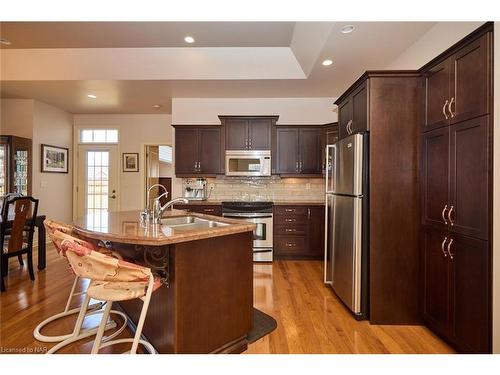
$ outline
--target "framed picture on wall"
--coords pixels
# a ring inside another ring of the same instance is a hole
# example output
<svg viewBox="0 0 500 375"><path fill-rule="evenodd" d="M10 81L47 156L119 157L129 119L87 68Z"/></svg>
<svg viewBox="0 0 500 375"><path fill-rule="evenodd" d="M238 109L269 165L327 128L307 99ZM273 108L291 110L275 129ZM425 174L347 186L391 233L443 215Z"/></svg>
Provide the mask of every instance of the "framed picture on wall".
<svg viewBox="0 0 500 375"><path fill-rule="evenodd" d="M123 172L139 172L139 154L137 153L122 153Z"/></svg>
<svg viewBox="0 0 500 375"><path fill-rule="evenodd" d="M68 173L69 157L69 149L67 148L49 145L41 144L41 173Z"/></svg>

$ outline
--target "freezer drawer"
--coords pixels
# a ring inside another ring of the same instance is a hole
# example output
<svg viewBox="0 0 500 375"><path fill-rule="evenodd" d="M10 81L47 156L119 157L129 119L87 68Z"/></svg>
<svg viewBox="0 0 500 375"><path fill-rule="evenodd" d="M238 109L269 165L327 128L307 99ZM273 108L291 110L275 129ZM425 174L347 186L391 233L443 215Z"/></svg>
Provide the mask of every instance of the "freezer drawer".
<svg viewBox="0 0 500 375"><path fill-rule="evenodd" d="M335 153L333 160L334 177L333 190L334 194L359 196L363 194L363 139L364 135L360 134L354 134L337 142L334 147Z"/></svg>
<svg viewBox="0 0 500 375"><path fill-rule="evenodd" d="M361 314L361 307L362 249L362 198L343 196L334 196L333 223L334 230L332 256L332 287L336 293L349 308L356 314Z"/></svg>

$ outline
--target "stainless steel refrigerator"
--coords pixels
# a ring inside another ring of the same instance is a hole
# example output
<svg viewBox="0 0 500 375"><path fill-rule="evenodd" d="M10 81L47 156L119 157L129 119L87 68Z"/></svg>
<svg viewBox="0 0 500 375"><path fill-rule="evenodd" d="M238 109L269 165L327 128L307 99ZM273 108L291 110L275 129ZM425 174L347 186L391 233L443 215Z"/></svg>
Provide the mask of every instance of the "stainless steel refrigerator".
<svg viewBox="0 0 500 375"><path fill-rule="evenodd" d="M325 282L331 286L337 295L354 314L357 319L367 318L368 278L368 226L367 219L368 203L368 133L361 133L352 135L326 147L327 168L326 172L325 243Z"/></svg>

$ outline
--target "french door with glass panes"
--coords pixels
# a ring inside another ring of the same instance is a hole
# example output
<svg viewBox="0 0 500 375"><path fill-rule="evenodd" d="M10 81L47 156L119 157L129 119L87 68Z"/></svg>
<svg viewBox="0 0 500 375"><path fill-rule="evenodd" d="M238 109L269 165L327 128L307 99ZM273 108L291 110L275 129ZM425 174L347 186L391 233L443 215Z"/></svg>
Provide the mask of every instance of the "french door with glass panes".
<svg viewBox="0 0 500 375"><path fill-rule="evenodd" d="M115 211L119 209L119 195L118 190L119 166L117 145L80 145L78 149L78 183L77 190L78 200L78 207L77 212L79 217L86 215L92 216L98 218L108 211Z"/></svg>

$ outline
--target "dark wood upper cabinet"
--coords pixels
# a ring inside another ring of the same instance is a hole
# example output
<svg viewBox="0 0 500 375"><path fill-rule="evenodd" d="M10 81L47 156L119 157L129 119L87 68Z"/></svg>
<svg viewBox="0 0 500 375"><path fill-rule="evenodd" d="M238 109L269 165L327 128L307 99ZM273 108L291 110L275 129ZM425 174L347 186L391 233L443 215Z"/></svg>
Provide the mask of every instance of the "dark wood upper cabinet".
<svg viewBox="0 0 500 375"><path fill-rule="evenodd" d="M451 71L451 103L450 108L451 114L450 123L457 123L472 118L484 115L490 112L489 105L489 97L491 89L490 83L491 66L491 33L487 33L478 39L473 41L461 49L456 53L450 57Z"/></svg>
<svg viewBox="0 0 500 375"><path fill-rule="evenodd" d="M368 106L367 85L367 81L365 80L346 97L343 101L338 104L338 115L339 139L345 138L346 136L368 130Z"/></svg>
<svg viewBox="0 0 500 375"><path fill-rule="evenodd" d="M365 82L353 92L352 97L352 124L350 127L351 134L363 132L368 130L368 109L367 86L367 82Z"/></svg>
<svg viewBox="0 0 500 375"><path fill-rule="evenodd" d="M272 141L271 137L273 125L277 122L278 116L219 116L225 129L225 150L270 150L272 145Z"/></svg>
<svg viewBox="0 0 500 375"><path fill-rule="evenodd" d="M424 134L422 138L422 149L421 153L422 161L421 165L422 197L422 224L427 225L436 225L445 229L448 223L447 214L449 198L449 128L440 128Z"/></svg>
<svg viewBox="0 0 500 375"><path fill-rule="evenodd" d="M248 122L246 119L234 118L228 118L225 122L225 126L226 150L246 150L248 145Z"/></svg>
<svg viewBox="0 0 500 375"><path fill-rule="evenodd" d="M428 131L439 127L445 126L490 113L491 73L491 44L492 34L489 32L457 48L454 53L423 69L425 93L425 118L422 131Z"/></svg>
<svg viewBox="0 0 500 375"><path fill-rule="evenodd" d="M299 173L299 129L296 127L289 128L279 126L276 130L277 147L273 157L276 158L275 165L276 165L276 174L292 174Z"/></svg>
<svg viewBox="0 0 500 375"><path fill-rule="evenodd" d="M448 238L446 233L432 227L426 227L423 232L422 244L424 261L423 274L423 318L434 327L439 333L444 334L448 333L450 329L450 282L449 259L446 249Z"/></svg>
<svg viewBox="0 0 500 375"><path fill-rule="evenodd" d="M426 131L438 128L447 124L449 119L448 106L450 99L450 61L448 59L432 67L423 74L424 78L425 92L425 119L423 127L423 131Z"/></svg>
<svg viewBox="0 0 500 375"><path fill-rule="evenodd" d="M490 268L488 242L467 237L453 235L450 240L454 241L446 246L452 256L448 256L451 266L451 319L452 331L450 335L461 352L482 353L488 353L491 344L489 336L491 318L490 313Z"/></svg>
<svg viewBox="0 0 500 375"><path fill-rule="evenodd" d="M316 175L322 175L322 168L324 136L324 127L310 126L277 126L276 133L276 151L274 154L276 167L274 173L285 175L305 175L309 176Z"/></svg>
<svg viewBox="0 0 500 375"><path fill-rule="evenodd" d="M221 131L219 127L209 127L205 128L200 128L198 133L199 143L199 165L200 173L207 174L218 174L222 173L222 148Z"/></svg>
<svg viewBox="0 0 500 375"><path fill-rule="evenodd" d="M322 148L323 128L312 128L304 127L299 130L299 143L300 165L300 172L306 174L318 174L322 173Z"/></svg>
<svg viewBox="0 0 500 375"><path fill-rule="evenodd" d="M349 134L348 129L348 125L349 127L352 117L352 101L348 98L342 102L338 104L338 139L344 138Z"/></svg>
<svg viewBox="0 0 500 375"><path fill-rule="evenodd" d="M175 126L175 174L181 176L206 176L219 174L223 173L222 160L223 155L222 148L223 144L221 130L219 126L196 126Z"/></svg>

